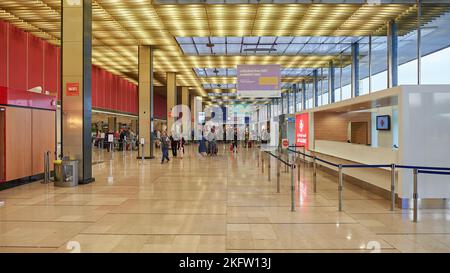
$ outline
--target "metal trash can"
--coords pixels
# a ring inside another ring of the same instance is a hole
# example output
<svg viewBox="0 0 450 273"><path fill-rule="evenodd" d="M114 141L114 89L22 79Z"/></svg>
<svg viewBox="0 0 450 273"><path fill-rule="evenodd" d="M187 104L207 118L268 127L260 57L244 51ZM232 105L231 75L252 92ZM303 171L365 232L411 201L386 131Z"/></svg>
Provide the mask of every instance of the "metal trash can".
<svg viewBox="0 0 450 273"><path fill-rule="evenodd" d="M78 185L78 160L63 160L61 165L61 178L59 181L55 179L55 186L64 187L74 187ZM55 177L56 175L56 170L55 172Z"/></svg>

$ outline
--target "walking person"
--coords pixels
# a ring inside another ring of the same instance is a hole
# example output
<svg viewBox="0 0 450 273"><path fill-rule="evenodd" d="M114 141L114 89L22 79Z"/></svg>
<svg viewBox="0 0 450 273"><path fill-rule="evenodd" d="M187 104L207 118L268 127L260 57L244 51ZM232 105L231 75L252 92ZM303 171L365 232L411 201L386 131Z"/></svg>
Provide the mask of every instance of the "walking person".
<svg viewBox="0 0 450 273"><path fill-rule="evenodd" d="M233 152L237 153L238 139L238 137L237 128L235 128L233 140Z"/></svg>
<svg viewBox="0 0 450 273"><path fill-rule="evenodd" d="M206 156L207 152L206 141L205 137L202 134L201 139L199 142L199 146L198 150L199 152L202 156Z"/></svg>
<svg viewBox="0 0 450 273"><path fill-rule="evenodd" d="M185 151L184 149L185 141L184 137L180 137L182 138L179 141L179 148L180 158L183 158Z"/></svg>
<svg viewBox="0 0 450 273"><path fill-rule="evenodd" d="M168 163L170 161L168 153L169 147L169 141L170 141L168 137L167 138L167 134L165 131L162 133L161 140L162 158L161 164L163 164L166 159Z"/></svg>
<svg viewBox="0 0 450 273"><path fill-rule="evenodd" d="M172 153L173 157L176 157L177 155L178 144L174 137L173 136L172 134L169 139L170 139Z"/></svg>

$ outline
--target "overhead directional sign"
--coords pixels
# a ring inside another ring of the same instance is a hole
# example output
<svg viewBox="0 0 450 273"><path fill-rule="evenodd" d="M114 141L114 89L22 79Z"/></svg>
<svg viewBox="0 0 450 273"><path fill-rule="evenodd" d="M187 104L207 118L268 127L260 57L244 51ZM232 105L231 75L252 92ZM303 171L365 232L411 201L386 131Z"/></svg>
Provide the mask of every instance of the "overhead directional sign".
<svg viewBox="0 0 450 273"><path fill-rule="evenodd" d="M272 98L277 97L281 97L281 65L237 65L237 90L238 96L245 97L268 97Z"/></svg>

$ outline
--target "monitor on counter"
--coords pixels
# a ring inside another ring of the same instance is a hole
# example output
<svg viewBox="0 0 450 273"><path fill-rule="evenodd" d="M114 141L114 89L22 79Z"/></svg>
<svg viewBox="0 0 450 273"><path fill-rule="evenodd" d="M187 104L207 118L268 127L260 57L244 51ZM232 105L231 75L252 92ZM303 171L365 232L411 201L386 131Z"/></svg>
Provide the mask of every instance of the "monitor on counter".
<svg viewBox="0 0 450 273"><path fill-rule="evenodd" d="M391 116L387 115L376 116L376 129L379 130L390 130L390 117Z"/></svg>

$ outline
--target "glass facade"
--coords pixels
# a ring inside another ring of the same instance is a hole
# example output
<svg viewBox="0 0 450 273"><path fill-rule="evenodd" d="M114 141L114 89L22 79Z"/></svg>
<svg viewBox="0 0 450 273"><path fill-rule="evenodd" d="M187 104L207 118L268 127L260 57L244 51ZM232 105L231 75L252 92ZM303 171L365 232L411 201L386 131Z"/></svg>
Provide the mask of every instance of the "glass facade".
<svg viewBox="0 0 450 273"><path fill-rule="evenodd" d="M358 67L359 96L386 89L388 85L388 47L387 26L381 30L374 36L350 37L290 37L275 37L277 41L288 42L292 44L303 44L302 53L309 52L316 54L322 52L335 54L334 63L334 102L352 98L352 75L351 52L351 43L359 43ZM410 17L406 20L400 18L394 22L397 30L392 37L397 38L397 79L398 85L409 85L419 84L419 74L420 76L420 84L450 84L450 10L432 19L424 18L420 30L420 44L418 40L419 29L410 26L418 25L417 16ZM313 73L314 69L318 70L317 85L317 106L329 104L330 100L328 79L329 67L325 65L322 68L283 69L282 76L303 76L306 80L305 89L303 93L301 82L296 83L298 92L295 97L291 84L289 84L290 92L283 95L282 106L277 104L277 100L273 100L275 106L272 112L285 114L303 110L303 98L306 102L306 110L314 107L314 95ZM422 9L423 14L430 10L434 7L423 0ZM418 58L418 48L420 48L420 68ZM289 47L285 47L286 53L293 49ZM412 13L417 14L416 7ZM226 69L223 73L230 73Z"/></svg>

